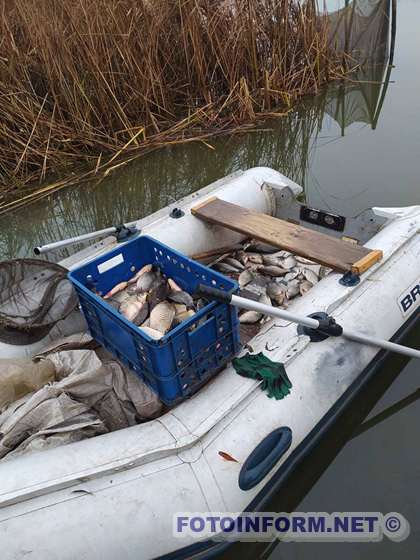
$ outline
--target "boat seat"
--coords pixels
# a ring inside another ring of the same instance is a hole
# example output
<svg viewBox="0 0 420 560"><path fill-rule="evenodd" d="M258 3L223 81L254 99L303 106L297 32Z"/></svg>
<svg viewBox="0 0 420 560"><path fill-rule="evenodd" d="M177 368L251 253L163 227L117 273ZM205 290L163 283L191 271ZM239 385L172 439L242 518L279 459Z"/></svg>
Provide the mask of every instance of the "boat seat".
<svg viewBox="0 0 420 560"><path fill-rule="evenodd" d="M191 209L193 215L209 223L218 225L256 239L323 265L337 271L345 273L350 271L355 274L361 274L384 257L382 251L374 250L342 240L308 228L224 201L216 197L212 197Z"/></svg>

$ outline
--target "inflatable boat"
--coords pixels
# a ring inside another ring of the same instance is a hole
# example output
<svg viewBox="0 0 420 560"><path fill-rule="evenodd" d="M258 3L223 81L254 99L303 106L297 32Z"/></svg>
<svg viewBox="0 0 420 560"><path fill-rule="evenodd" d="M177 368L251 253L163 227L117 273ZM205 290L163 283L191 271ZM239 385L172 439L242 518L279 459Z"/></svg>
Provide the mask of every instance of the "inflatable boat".
<svg viewBox="0 0 420 560"><path fill-rule="evenodd" d="M180 539L173 534L173 515L184 512L237 512L262 510L270 497L281 490L303 457L320 441L334 421L376 372L376 363L385 351L336 336L317 341L287 320L270 319L247 344L247 348L284 365L293 388L284 400L269 399L257 380L239 376L230 364L194 395L155 420L126 429L0 463L0 529L3 560L27 557L41 560L106 559L206 558L218 554L227 544L191 536ZM191 213L191 209L214 197L247 209L292 222L303 221L306 228L359 242L360 246L382 252L382 258L358 277L333 270L302 296L290 302L289 310L304 316L322 312L333 316L342 325L371 336L396 341L417 322L420 297L420 207L370 209L353 218L330 216L307 208L296 200L302 189L282 174L264 167L233 174L162 210L137 222L137 229L186 255L204 253L243 241L243 235L222 226L209 224ZM71 271L116 246L115 237L109 237L71 256L60 263ZM48 337L28 347L1 346L2 357L35 354L51 341Z"/></svg>

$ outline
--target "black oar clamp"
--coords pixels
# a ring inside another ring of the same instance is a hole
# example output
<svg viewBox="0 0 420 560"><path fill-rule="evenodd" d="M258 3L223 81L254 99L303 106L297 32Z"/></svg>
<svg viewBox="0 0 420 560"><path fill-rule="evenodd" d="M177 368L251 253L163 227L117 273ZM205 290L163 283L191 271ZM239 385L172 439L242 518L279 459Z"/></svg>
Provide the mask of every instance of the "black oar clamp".
<svg viewBox="0 0 420 560"><path fill-rule="evenodd" d="M360 282L360 276L350 271L348 271L339 279L339 283L344 286L347 287L353 287L359 284Z"/></svg>
<svg viewBox="0 0 420 560"><path fill-rule="evenodd" d="M123 242L127 240L133 236L141 232L135 227L137 226L131 226L127 227L126 225L122 224L114 227L116 227L116 229L115 236L118 243Z"/></svg>
<svg viewBox="0 0 420 560"><path fill-rule="evenodd" d="M185 212L180 208L176 207L172 209L169 215L170 215L170 217L174 219L178 219L184 216L185 214Z"/></svg>
<svg viewBox="0 0 420 560"><path fill-rule="evenodd" d="M337 337L342 335L343 331L342 327L336 323L335 319L327 314L322 312L315 312L317 313L310 314L309 317L315 319L319 322L319 327L315 329L308 327L299 325L297 330L299 334L304 334L310 337L311 342L320 342L332 336Z"/></svg>

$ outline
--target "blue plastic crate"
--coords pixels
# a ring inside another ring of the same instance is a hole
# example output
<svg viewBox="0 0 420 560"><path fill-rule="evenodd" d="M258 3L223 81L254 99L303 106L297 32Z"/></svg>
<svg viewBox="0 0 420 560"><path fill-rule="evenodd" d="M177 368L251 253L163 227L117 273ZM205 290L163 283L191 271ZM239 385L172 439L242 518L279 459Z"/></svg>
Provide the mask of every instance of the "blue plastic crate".
<svg viewBox="0 0 420 560"><path fill-rule="evenodd" d="M180 287L192 294L200 283L233 293L239 288L236 282L188 258L148 236L141 236L72 271L68 275L76 290L92 336L118 359L122 361L150 386L166 404L172 405L191 395L236 355L240 348L238 319L236 309L229 305L211 301L193 317L174 328L159 341L152 339L127 320L103 299L94 293L105 294L118 283L130 279L144 264L155 263L167 277L173 278Z"/></svg>

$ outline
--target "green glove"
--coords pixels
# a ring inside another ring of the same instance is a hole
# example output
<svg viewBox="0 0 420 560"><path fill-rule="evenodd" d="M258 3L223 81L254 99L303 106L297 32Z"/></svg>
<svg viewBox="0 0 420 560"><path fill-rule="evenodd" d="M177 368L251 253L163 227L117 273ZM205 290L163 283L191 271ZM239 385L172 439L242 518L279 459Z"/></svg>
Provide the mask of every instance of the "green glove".
<svg viewBox="0 0 420 560"><path fill-rule="evenodd" d="M240 358L236 358L232 360L233 366L238 374L244 377L250 378L262 381L261 387L263 391L266 391L269 397L279 400L288 395L292 386L291 382L282 363L273 362L262 353L252 355L248 354Z"/></svg>

